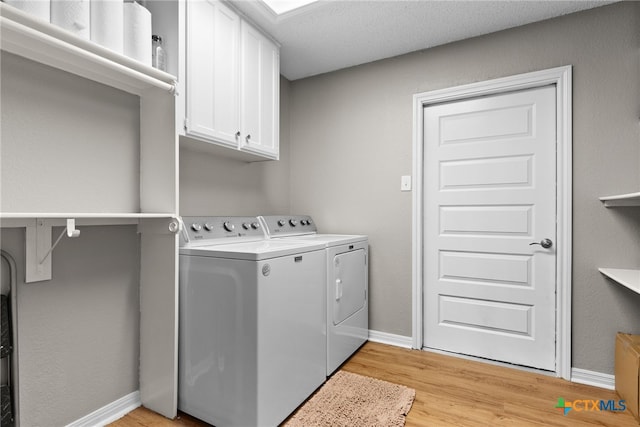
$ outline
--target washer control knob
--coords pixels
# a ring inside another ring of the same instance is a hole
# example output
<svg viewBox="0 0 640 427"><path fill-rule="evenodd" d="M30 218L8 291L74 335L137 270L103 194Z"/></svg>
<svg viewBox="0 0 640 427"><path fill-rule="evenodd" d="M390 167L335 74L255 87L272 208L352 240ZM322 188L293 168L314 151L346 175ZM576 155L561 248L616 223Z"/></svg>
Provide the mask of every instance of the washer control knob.
<svg viewBox="0 0 640 427"><path fill-rule="evenodd" d="M193 223L191 226L192 230L198 232L202 230L202 225L198 223Z"/></svg>
<svg viewBox="0 0 640 427"><path fill-rule="evenodd" d="M295 227L298 223L298 221L294 219L291 219L289 222L292 227Z"/></svg>
<svg viewBox="0 0 640 427"><path fill-rule="evenodd" d="M232 232L235 228L234 224L228 221L224 222L223 226L226 231Z"/></svg>
<svg viewBox="0 0 640 427"><path fill-rule="evenodd" d="M214 229L214 225L211 223L205 223L204 226L205 230L209 231L213 231Z"/></svg>
<svg viewBox="0 0 640 427"><path fill-rule="evenodd" d="M245 222L242 225L243 229L247 230L251 227L249 223Z"/></svg>
<svg viewBox="0 0 640 427"><path fill-rule="evenodd" d="M308 225L311 225L312 224L312 220L310 219L308 219L307 222Z"/></svg>
<svg viewBox="0 0 640 427"><path fill-rule="evenodd" d="M284 226L286 223L286 221L282 219L281 220L277 220L279 221L277 222L280 227Z"/></svg>
<svg viewBox="0 0 640 427"><path fill-rule="evenodd" d="M252 224L251 222L251 227L255 230L259 229L260 228L260 224L257 222L253 222Z"/></svg>

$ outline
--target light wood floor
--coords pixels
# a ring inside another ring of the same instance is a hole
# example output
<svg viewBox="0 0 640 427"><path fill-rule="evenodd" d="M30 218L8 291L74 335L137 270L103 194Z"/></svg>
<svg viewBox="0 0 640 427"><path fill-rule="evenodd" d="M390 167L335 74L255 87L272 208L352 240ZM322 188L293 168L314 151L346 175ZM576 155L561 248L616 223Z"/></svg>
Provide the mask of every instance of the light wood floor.
<svg viewBox="0 0 640 427"><path fill-rule="evenodd" d="M416 389L416 398L407 418L406 426L583 426L638 427L638 423L629 412L593 411L571 411L565 416L561 410L555 407L559 397L563 397L565 401L584 400L619 400L615 392L578 384L574 384L561 379L423 351L405 349L374 343L368 343L343 366L343 370L405 385ZM139 408L111 425L113 427L149 427L180 426L199 427L209 425L182 414L175 420L169 420L143 408Z"/></svg>

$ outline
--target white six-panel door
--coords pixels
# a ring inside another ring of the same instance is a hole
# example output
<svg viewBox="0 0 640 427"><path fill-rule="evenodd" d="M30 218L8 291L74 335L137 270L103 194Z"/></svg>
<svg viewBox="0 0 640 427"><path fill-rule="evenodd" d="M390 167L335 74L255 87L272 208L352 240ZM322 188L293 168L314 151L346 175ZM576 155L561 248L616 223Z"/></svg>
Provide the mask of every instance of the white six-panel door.
<svg viewBox="0 0 640 427"><path fill-rule="evenodd" d="M431 348L548 370L555 371L556 269L556 111L555 86L540 88L428 106L424 110L424 346ZM551 240L554 244L547 249L538 243L545 239Z"/></svg>

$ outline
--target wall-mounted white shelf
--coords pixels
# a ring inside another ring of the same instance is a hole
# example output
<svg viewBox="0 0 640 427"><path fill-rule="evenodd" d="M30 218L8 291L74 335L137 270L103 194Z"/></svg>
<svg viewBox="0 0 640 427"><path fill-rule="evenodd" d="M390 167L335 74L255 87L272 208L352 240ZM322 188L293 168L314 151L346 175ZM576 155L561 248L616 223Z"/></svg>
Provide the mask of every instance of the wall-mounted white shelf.
<svg viewBox="0 0 640 427"><path fill-rule="evenodd" d="M34 218L59 219L69 218L71 217L79 219L97 219L102 218L107 219L111 218L118 219L140 219L163 218L172 218L176 216L172 213L75 213L39 213L35 212L29 213L22 213L2 212L0 215L0 219L11 219Z"/></svg>
<svg viewBox="0 0 640 427"><path fill-rule="evenodd" d="M78 226L139 224L141 220L160 219L173 219L177 216L172 213L79 213L75 212L65 213L24 213L0 212L0 227L7 228L14 228L25 227L32 223L33 220L47 220L48 223L54 226L59 226L64 225L65 220L71 218L75 219Z"/></svg>
<svg viewBox="0 0 640 427"><path fill-rule="evenodd" d="M140 95L150 88L157 88L171 92L175 90L175 77L105 48L88 40L83 39L61 28L31 16L13 7L0 2L0 42L3 50L26 58L136 95Z"/></svg>
<svg viewBox="0 0 640 427"><path fill-rule="evenodd" d="M640 270L630 269L599 268L599 270L602 274L623 286L624 286L633 291L640 294Z"/></svg>
<svg viewBox="0 0 640 427"><path fill-rule="evenodd" d="M638 193L633 193L603 197L599 198L604 204L605 207L621 207L636 206L640 206L640 192L636 192Z"/></svg>
<svg viewBox="0 0 640 427"><path fill-rule="evenodd" d="M25 279L27 283L40 281L51 280L52 276L51 261L51 254L65 232L59 235L58 239L52 245L52 227L61 226L66 226L67 237L79 237L81 232L75 226L132 225L138 225L138 231L154 234L165 234L178 232L180 228L180 223L175 214L128 214L116 213L112 214L96 213L0 213L0 226L7 228L26 228L26 268Z"/></svg>

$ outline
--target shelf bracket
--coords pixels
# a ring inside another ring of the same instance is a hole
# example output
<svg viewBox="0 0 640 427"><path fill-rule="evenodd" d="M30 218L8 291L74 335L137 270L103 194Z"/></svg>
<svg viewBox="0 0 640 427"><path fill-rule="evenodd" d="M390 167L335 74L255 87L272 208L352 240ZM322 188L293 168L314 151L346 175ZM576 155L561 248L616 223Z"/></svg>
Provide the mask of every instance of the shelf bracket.
<svg viewBox="0 0 640 427"><path fill-rule="evenodd" d="M51 271L51 254L66 232L68 237L79 237L80 231L75 228L75 219L66 219L67 224L66 229L62 232L53 245L51 243L51 223L43 219L36 219L34 223L26 227L26 263L25 282L28 283L40 281L51 280L52 276Z"/></svg>

